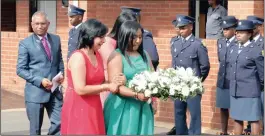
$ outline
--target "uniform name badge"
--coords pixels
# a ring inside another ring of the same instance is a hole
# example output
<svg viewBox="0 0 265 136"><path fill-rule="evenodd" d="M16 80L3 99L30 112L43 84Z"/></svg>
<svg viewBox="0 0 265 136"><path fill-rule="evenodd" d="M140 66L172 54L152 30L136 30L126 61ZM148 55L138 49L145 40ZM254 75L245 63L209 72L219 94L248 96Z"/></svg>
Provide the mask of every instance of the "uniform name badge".
<svg viewBox="0 0 265 136"><path fill-rule="evenodd" d="M230 55L233 51L233 48L230 52Z"/></svg>
<svg viewBox="0 0 265 136"><path fill-rule="evenodd" d="M222 46L223 45L219 44L219 48L222 48Z"/></svg>

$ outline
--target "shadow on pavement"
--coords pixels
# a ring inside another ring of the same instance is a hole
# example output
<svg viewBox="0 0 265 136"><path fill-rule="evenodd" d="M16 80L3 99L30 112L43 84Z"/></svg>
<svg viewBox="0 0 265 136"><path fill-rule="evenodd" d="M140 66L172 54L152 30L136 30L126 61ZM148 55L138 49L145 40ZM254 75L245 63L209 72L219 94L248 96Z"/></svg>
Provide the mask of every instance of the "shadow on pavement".
<svg viewBox="0 0 265 136"><path fill-rule="evenodd" d="M24 97L13 93L5 90L1 88L1 110L11 109L18 108L25 108L25 106Z"/></svg>
<svg viewBox="0 0 265 136"><path fill-rule="evenodd" d="M23 131L19 131L9 132L1 133L1 135L29 135L29 131L27 130ZM42 129L41 135L42 134L43 135L47 135L48 131L48 129Z"/></svg>

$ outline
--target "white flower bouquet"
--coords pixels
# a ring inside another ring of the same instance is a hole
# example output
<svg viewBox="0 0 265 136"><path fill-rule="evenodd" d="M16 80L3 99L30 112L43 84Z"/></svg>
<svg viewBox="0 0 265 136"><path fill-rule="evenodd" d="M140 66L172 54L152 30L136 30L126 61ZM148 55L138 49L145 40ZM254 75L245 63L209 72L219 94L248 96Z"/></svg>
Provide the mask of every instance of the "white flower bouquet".
<svg viewBox="0 0 265 136"><path fill-rule="evenodd" d="M196 76L195 77L195 72L190 68L184 69L186 68L181 67L177 67L176 70L172 68L167 69L166 72L169 75L171 75L171 82L169 85L169 96L174 99L178 99L182 101L186 101L188 97L193 97L199 94L203 94L204 92L204 90L202 82L200 78Z"/></svg>
<svg viewBox="0 0 265 136"><path fill-rule="evenodd" d="M144 72L139 73L134 76L132 80L129 81L128 87L135 91L136 92L140 93L144 93L145 97L150 97L150 100L149 98L148 103L151 103L151 97L159 96L158 93L159 93L159 89L156 86L157 82L158 84L159 72L144 71Z"/></svg>
<svg viewBox="0 0 265 136"><path fill-rule="evenodd" d="M132 80L129 81L128 86L130 88L134 90L135 92L144 93L146 97L155 97L159 98L163 100L167 100L169 97L173 99L178 99L182 101L186 101L187 98L190 97L196 96L198 94L202 94L204 91L202 84L201 79L195 76L194 71L190 68L185 69L182 67L178 67L176 70L172 68L167 69L165 70L159 69L159 70L155 72L145 71L135 75ZM152 99L149 99L148 103L150 103Z"/></svg>

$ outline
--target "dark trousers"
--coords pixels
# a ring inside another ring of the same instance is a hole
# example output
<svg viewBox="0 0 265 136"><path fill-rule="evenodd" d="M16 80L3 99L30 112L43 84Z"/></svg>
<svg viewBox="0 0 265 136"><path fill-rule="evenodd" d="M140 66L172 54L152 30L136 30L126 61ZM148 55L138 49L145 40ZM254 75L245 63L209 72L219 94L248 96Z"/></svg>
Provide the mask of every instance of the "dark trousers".
<svg viewBox="0 0 265 136"><path fill-rule="evenodd" d="M152 60L152 64L155 70L156 71L159 64L159 61L156 61Z"/></svg>
<svg viewBox="0 0 265 136"><path fill-rule="evenodd" d="M188 98L187 102L183 102L178 100L175 100L174 107L175 105L175 119L176 135L200 135L201 133L201 95L198 95L192 98ZM191 117L190 127L188 130L187 126L186 119L186 114L187 108L189 109Z"/></svg>
<svg viewBox="0 0 265 136"><path fill-rule="evenodd" d="M61 116L62 100L60 100L56 97L53 95L51 95L50 101L46 103L42 103L26 102L26 110L28 118L30 122L30 135L41 135L41 129L43 121L44 112L44 108L46 108L47 113L49 117L51 124L50 128L49 129L48 135L60 135Z"/></svg>
<svg viewBox="0 0 265 136"><path fill-rule="evenodd" d="M261 117L263 127L262 132L263 135L264 133L264 91L262 91L261 94L261 103L262 101L261 105L262 119ZM245 131L250 132L251 132L251 125L249 121L247 127Z"/></svg>

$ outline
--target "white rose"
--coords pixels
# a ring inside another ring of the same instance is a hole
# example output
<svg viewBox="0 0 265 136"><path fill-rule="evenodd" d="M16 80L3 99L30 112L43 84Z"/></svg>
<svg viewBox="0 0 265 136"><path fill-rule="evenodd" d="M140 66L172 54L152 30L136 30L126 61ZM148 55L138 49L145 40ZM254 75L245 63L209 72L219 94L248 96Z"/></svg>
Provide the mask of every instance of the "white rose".
<svg viewBox="0 0 265 136"><path fill-rule="evenodd" d="M157 94L158 92L158 88L154 88L152 92L152 94Z"/></svg>
<svg viewBox="0 0 265 136"><path fill-rule="evenodd" d="M169 93L169 95L174 96L175 94L175 90L172 88L170 88Z"/></svg>
<svg viewBox="0 0 265 136"><path fill-rule="evenodd" d="M159 73L158 72L154 72L149 76L151 76L150 81L153 82L157 82L157 81L159 77Z"/></svg>
<svg viewBox="0 0 265 136"><path fill-rule="evenodd" d="M188 95L189 97L190 92L189 88L187 86L183 86L185 87L182 87L181 94L182 92L182 95L187 97Z"/></svg>
<svg viewBox="0 0 265 136"><path fill-rule="evenodd" d="M181 67L177 69L177 72L180 74L185 74L186 72L185 68L183 67Z"/></svg>
<svg viewBox="0 0 265 136"><path fill-rule="evenodd" d="M166 87L166 83L165 85L166 82L165 79L166 81L165 77L161 77L158 81L159 81L159 83L162 88Z"/></svg>
<svg viewBox="0 0 265 136"><path fill-rule="evenodd" d="M191 89L190 87L190 91L192 91L193 92L197 90L198 88L197 84L192 84Z"/></svg>
<svg viewBox="0 0 265 136"><path fill-rule="evenodd" d="M138 84L138 85L140 89L141 90L145 90L147 86L147 82L145 80L141 80Z"/></svg>
<svg viewBox="0 0 265 136"><path fill-rule="evenodd" d="M175 78L174 76L172 80L174 80L172 81L176 83L180 82L180 81L179 77L175 76Z"/></svg>
<svg viewBox="0 0 265 136"><path fill-rule="evenodd" d="M182 87L179 85L178 84L175 88L175 90L180 91L182 90Z"/></svg>
<svg viewBox="0 0 265 136"><path fill-rule="evenodd" d="M148 86L149 89L153 88L155 85L154 83L149 83Z"/></svg>
<svg viewBox="0 0 265 136"><path fill-rule="evenodd" d="M201 80L197 77L193 77L192 81L196 83L199 82L201 82Z"/></svg>
<svg viewBox="0 0 265 136"><path fill-rule="evenodd" d="M191 77L191 76L195 75L193 73L193 71L189 66L186 70L187 74L187 76Z"/></svg>
<svg viewBox="0 0 265 136"><path fill-rule="evenodd" d="M152 92L151 91L147 89L147 91L146 89L144 93L145 97L150 97Z"/></svg>

